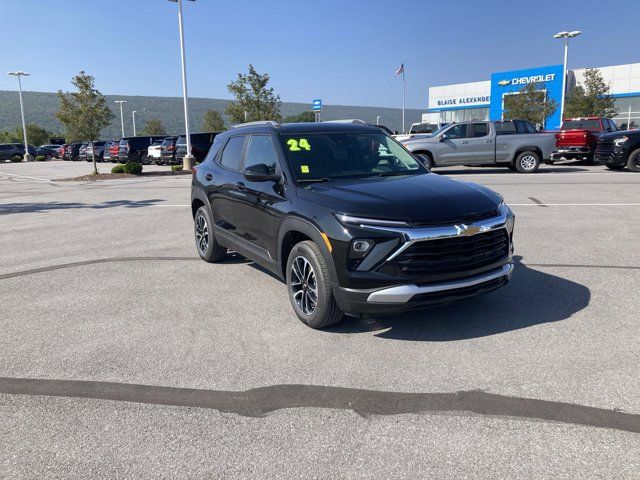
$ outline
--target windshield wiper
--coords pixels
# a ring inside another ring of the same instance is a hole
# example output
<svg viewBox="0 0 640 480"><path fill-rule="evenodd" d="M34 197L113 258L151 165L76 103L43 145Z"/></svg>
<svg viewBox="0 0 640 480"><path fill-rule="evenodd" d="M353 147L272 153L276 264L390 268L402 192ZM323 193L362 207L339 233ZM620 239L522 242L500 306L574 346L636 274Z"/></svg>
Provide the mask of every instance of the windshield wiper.
<svg viewBox="0 0 640 480"><path fill-rule="evenodd" d="M298 179L297 182L300 183L310 183L323 182L327 182L331 180L327 177L322 177L318 178L310 178Z"/></svg>
<svg viewBox="0 0 640 480"><path fill-rule="evenodd" d="M411 171L412 170L407 170L405 171L399 171L385 172L381 172L377 175L381 177L392 176L409 175Z"/></svg>

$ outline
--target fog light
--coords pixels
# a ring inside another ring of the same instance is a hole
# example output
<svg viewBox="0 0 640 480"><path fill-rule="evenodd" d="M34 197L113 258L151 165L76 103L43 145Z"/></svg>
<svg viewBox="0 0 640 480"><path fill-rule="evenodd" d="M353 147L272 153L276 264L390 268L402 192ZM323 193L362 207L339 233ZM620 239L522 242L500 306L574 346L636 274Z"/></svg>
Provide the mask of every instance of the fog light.
<svg viewBox="0 0 640 480"><path fill-rule="evenodd" d="M365 257L373 247L375 242L371 240L365 239L352 240L349 255L349 259L361 259Z"/></svg>

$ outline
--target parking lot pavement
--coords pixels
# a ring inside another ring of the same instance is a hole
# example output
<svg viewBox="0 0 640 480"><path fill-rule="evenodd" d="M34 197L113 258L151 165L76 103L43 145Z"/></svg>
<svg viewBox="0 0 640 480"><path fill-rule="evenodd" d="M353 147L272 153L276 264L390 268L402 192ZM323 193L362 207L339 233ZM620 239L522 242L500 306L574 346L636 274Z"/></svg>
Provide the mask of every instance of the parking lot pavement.
<svg viewBox="0 0 640 480"><path fill-rule="evenodd" d="M637 241L640 234L640 175L583 165L544 166L537 175L519 175L496 169L443 169L438 172L487 185L503 195L516 214L516 272L509 286L485 296L450 305L398 316L363 319L350 318L328 331L313 331L300 323L291 310L283 283L238 256L213 266L199 260L193 246L188 176L80 183L54 181L89 166L63 162L34 164L0 165L0 273L2 309L0 327L0 417L0 469L9 477L175 477L456 478L638 478L640 474L639 298L636 290L640 269Z"/></svg>

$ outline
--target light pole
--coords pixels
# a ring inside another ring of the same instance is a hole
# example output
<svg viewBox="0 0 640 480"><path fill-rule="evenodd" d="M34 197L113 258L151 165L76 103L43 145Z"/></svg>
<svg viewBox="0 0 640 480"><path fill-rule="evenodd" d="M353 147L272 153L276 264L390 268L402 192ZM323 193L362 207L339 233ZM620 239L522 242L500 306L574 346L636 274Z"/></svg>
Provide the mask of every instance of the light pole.
<svg viewBox="0 0 640 480"><path fill-rule="evenodd" d="M19 92L19 98L23 131L23 137L25 152L23 159L24 161L28 161L33 160L28 150L28 143L26 126L24 112L22 95L21 80L21 76L29 76L30 74L26 72L20 71L16 71L14 72L8 72L8 75L12 76L16 76L18 80Z"/></svg>
<svg viewBox="0 0 640 480"><path fill-rule="evenodd" d="M377 116L376 119L376 125L380 125L380 122L381 116Z"/></svg>
<svg viewBox="0 0 640 480"><path fill-rule="evenodd" d="M181 54L181 66L182 72L183 94L185 125L185 129L187 152L183 160L183 170L191 170L194 158L192 155L191 142L189 126L189 111L188 104L187 81L186 65L184 39L183 17L182 10L182 0L169 0L178 4L178 15L179 31Z"/></svg>
<svg viewBox="0 0 640 480"><path fill-rule="evenodd" d="M133 131L133 135L135 136L137 135L136 130L136 122L135 118L136 110L132 111L132 115Z"/></svg>
<svg viewBox="0 0 640 480"><path fill-rule="evenodd" d="M115 103L119 104L120 108L121 126L122 137L124 138L125 136L124 122L123 113L123 104L128 102L124 100L116 100Z"/></svg>
<svg viewBox="0 0 640 480"><path fill-rule="evenodd" d="M573 31L569 32L565 31L561 31L554 35L554 38L559 39L564 39L564 55L563 72L562 93L561 97L560 120L560 127L564 117L565 103L566 93L567 71L568 53L569 39L581 35L582 31Z"/></svg>

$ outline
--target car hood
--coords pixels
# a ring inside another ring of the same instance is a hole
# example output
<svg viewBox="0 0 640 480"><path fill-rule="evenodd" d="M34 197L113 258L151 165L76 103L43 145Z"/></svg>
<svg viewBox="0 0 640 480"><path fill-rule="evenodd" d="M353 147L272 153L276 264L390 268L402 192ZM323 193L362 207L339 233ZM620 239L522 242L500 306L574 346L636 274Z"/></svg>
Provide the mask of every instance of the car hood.
<svg viewBox="0 0 640 480"><path fill-rule="evenodd" d="M392 220L417 221L436 221L489 212L497 209L502 200L500 195L487 188L477 184L429 173L425 174L394 177L379 177L368 179L345 179L299 186L297 195L306 200L320 204L336 212L362 217Z"/></svg>

